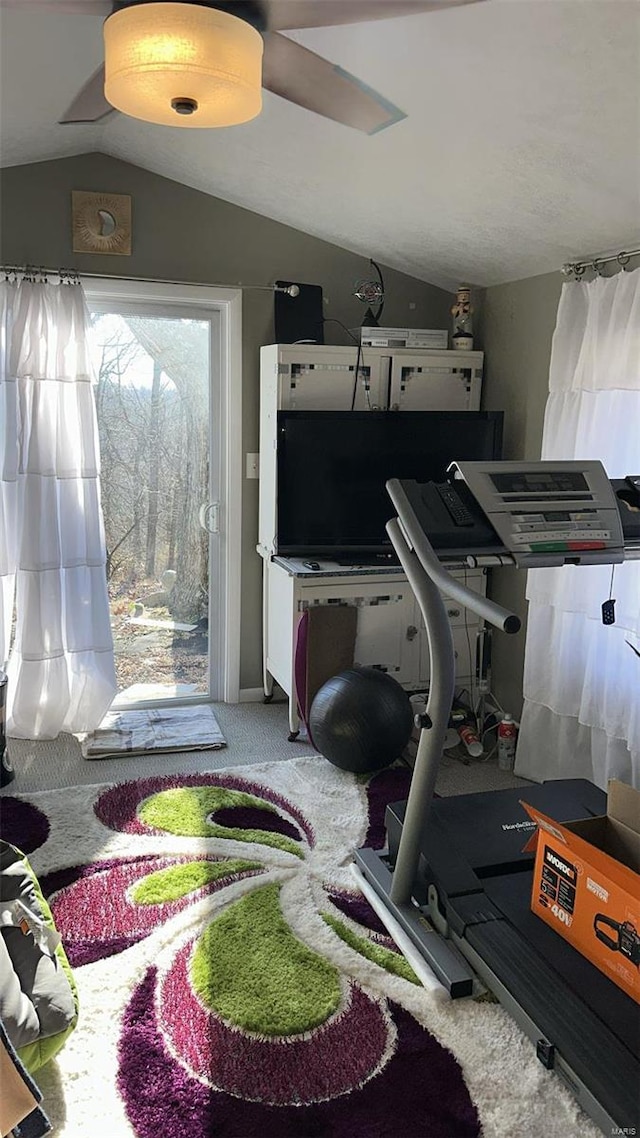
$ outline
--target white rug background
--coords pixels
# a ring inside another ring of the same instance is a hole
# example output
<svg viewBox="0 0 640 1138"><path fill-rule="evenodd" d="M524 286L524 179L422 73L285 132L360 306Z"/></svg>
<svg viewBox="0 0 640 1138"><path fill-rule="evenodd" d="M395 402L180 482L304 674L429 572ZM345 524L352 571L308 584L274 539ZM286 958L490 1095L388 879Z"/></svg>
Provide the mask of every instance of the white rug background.
<svg viewBox="0 0 640 1138"><path fill-rule="evenodd" d="M114 782L20 795L46 811L52 829L47 843L29 856L37 875L92 860L137 853L221 853L227 856L255 856L269 869L269 879L283 881L282 904L294 933L338 966L349 971L373 996L392 998L409 1011L457 1056L483 1125L484 1138L599 1138L600 1130L586 1117L556 1075L544 1069L536 1058L533 1046L499 1005L464 1000L440 1002L423 990L367 961L341 941L321 919L318 910L322 881L352 890L351 850L364 841L367 828L366 790L348 774L311 756L292 760L229 768L225 773L267 785L300 808L316 832L317 844L304 861L277 849L220 839L118 834L105 828L92 813L95 800ZM256 884L249 878L197 903L120 955L74 969L80 998L80 1023L55 1060L37 1074L45 1108L60 1138L136 1138L116 1093L117 1053L121 1016L133 989L151 963L160 965L192 931L207 923L216 911ZM396 1138L429 1138L424 1136L398 1134Z"/></svg>

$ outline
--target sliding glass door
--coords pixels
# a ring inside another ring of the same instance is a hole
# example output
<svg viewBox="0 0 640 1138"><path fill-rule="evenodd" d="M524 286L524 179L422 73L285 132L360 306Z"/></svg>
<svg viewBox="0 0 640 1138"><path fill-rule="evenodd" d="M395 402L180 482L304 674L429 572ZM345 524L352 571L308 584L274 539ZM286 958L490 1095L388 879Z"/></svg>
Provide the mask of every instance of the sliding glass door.
<svg viewBox="0 0 640 1138"><path fill-rule="evenodd" d="M86 282L92 329L98 426L100 439L102 503L106 536L108 585L118 685L118 704L138 705L158 702L237 698L238 677L232 640L239 641L238 606L229 569L239 546L223 520L233 516L228 503L239 489L234 482L230 433L241 426L229 418L230 373L228 315L217 303L209 307L195 288L187 298L178 286ZM158 299L158 290L172 291Z"/></svg>

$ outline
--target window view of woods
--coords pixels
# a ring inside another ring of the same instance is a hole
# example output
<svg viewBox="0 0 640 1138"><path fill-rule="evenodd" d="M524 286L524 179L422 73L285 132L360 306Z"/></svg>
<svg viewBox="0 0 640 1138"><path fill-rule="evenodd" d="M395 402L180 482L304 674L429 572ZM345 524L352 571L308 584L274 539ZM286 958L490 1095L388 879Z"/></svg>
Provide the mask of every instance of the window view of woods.
<svg viewBox="0 0 640 1138"><path fill-rule="evenodd" d="M209 495L209 322L201 320L91 312L96 388L95 393L102 465L101 482L107 556L107 575L119 691L134 699L169 697L208 690L208 536L199 524L199 508Z"/></svg>

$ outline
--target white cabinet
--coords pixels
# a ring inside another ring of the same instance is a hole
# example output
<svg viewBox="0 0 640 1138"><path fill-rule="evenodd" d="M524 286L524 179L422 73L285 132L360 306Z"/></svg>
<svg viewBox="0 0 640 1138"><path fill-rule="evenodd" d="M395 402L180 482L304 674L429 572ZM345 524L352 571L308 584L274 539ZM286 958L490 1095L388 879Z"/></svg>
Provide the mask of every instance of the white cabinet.
<svg viewBox="0 0 640 1138"><path fill-rule="evenodd" d="M295 410L480 410L483 353L475 351L454 351L423 349L395 349L364 346L359 351L357 346L271 345L261 348L261 416L270 409Z"/></svg>
<svg viewBox="0 0 640 1138"><path fill-rule="evenodd" d="M289 724L293 735L299 728L295 699L294 666L298 623L306 608L318 605L348 605L357 608L357 619L354 664L375 667L387 672L408 690L423 690L429 686L430 664L428 640L420 610L402 570L346 569L325 561L319 571L310 571L299 560L276 558L264 560L264 694L270 696L275 680L289 697ZM475 684L477 657L482 645L482 622L458 604L445 598L452 629L456 662L456 687L471 689ZM467 570L462 568L452 570L455 576L483 595L487 592L485 570Z"/></svg>
<svg viewBox="0 0 640 1138"><path fill-rule="evenodd" d="M270 345L261 348L260 403L260 471L258 548L263 557L277 553L276 534L277 501L277 411L368 410L429 410L476 411L480 409L483 352L362 347L359 356L357 346Z"/></svg>
<svg viewBox="0 0 640 1138"><path fill-rule="evenodd" d="M354 663L384 669L410 691L429 686L429 644L417 603L401 569L346 567L323 561L318 572L309 571L302 562L277 556L277 411L386 410L399 413L412 410L475 411L480 409L483 357L482 352L347 347L298 344L265 346L261 350L260 465L258 550L264 561L263 626L263 664L265 696L269 697L276 681L290 698L290 728L294 736L299 727L294 694L294 664L298 623L305 608L312 605L343 604L358 608ZM476 674L477 642L482 640L481 622L452 601L450 613L457 663L456 685L469 688ZM485 593L485 573L464 570L468 586Z"/></svg>
<svg viewBox="0 0 640 1138"><path fill-rule="evenodd" d="M395 410L479 410L482 378L483 353L403 349L395 351L390 359L389 388L389 408Z"/></svg>

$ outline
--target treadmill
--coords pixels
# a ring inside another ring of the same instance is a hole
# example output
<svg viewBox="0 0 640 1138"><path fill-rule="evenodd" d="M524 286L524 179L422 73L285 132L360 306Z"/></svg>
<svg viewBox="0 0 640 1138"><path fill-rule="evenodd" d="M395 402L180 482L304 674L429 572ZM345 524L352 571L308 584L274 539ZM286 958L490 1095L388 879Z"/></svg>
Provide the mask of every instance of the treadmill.
<svg viewBox="0 0 640 1138"><path fill-rule="evenodd" d="M386 485L398 514L386 528L423 613L431 652L431 683L408 800L386 808L387 846L382 851L356 850L354 874L358 884L411 962L425 962L453 999L473 995L480 982L491 990L533 1042L542 1065L557 1072L604 1133L639 1133L640 1009L634 1001L530 910L534 854L522 850L535 828L519 801L523 799L560 823L606 814L606 793L584 779L554 780L528 787L433 799L435 782L453 697L455 674L452 636L440 589L510 635L520 630L519 618L453 580L446 569L446 561L465 559L470 566L514 564L524 567L614 563L640 556L640 480L635 477L610 482L600 462L451 463L447 484L392 480Z"/></svg>

